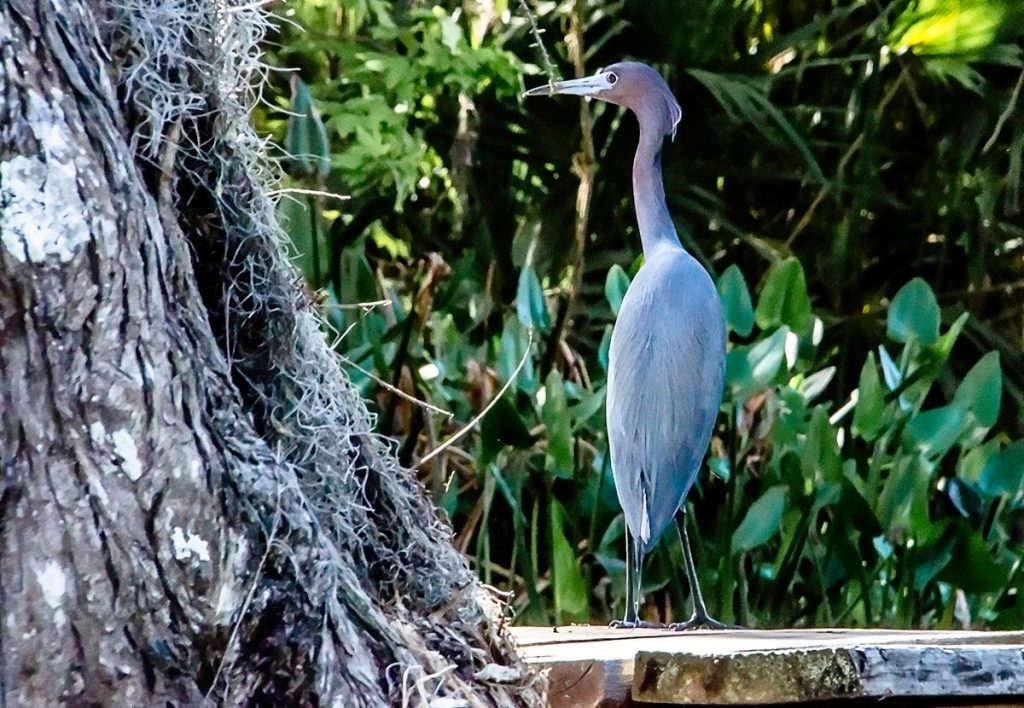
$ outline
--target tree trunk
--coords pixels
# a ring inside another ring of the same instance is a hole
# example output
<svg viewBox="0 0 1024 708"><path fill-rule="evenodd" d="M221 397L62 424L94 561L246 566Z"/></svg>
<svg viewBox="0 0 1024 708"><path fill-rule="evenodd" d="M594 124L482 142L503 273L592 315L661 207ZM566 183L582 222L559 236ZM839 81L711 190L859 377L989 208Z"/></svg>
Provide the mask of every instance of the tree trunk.
<svg viewBox="0 0 1024 708"><path fill-rule="evenodd" d="M365 705L453 698L449 705L535 703L540 686L525 673L500 630L499 614L450 543L450 532L386 442L374 436L365 406L340 371L293 271L282 254L272 201L267 197L260 144L248 123L264 20L251 0L0 0L0 466L0 705L103 704L263 703Z"/></svg>

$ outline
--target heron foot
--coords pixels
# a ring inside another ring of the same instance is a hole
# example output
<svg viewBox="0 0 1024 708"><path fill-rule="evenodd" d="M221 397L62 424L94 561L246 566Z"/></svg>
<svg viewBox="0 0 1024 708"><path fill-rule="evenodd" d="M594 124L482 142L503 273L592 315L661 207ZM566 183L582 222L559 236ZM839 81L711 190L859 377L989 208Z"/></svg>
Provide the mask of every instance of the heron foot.
<svg viewBox="0 0 1024 708"><path fill-rule="evenodd" d="M729 629L744 629L741 626L728 624L717 620L706 614L700 613L695 613L688 621L672 623L668 625L668 629L672 631L690 631L700 629L722 630Z"/></svg>
<svg viewBox="0 0 1024 708"><path fill-rule="evenodd" d="M665 625L636 619L637 620L614 620L608 624L609 628L618 629L661 629L665 627Z"/></svg>

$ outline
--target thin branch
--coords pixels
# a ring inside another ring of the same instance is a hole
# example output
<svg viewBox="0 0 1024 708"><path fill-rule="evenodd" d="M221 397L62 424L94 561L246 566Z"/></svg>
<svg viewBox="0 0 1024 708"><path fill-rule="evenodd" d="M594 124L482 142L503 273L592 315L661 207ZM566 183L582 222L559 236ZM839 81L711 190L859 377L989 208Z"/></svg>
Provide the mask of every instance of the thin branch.
<svg viewBox="0 0 1024 708"><path fill-rule="evenodd" d="M353 310L357 309L364 310L368 310L377 307L386 307L391 306L392 302L390 299L383 299L381 300L371 301L347 304L335 303L327 303L324 306L330 309L345 310Z"/></svg>
<svg viewBox="0 0 1024 708"><path fill-rule="evenodd" d="M533 330L529 329L528 341L523 355L511 375L502 387L480 413L476 416L465 426L454 434L443 443L423 457L414 465L414 469L420 468L427 462L435 457L449 447L475 427L479 422L504 395L514 382L531 354L533 339Z"/></svg>
<svg viewBox="0 0 1024 708"><path fill-rule="evenodd" d="M369 371L360 366L347 357L342 356L343 361L347 364L365 375L381 386L398 396L412 403L419 405L432 411L446 416L450 418L454 417L453 413L433 405L415 397L403 391L399 388L381 379Z"/></svg>
<svg viewBox="0 0 1024 708"><path fill-rule="evenodd" d="M351 199L351 196L338 194L321 190L317 190L301 188L284 188L276 190L270 191L266 194L271 197L281 195L285 195L296 194L314 196L322 196L344 201Z"/></svg>
<svg viewBox="0 0 1024 708"><path fill-rule="evenodd" d="M1020 75L1013 91L1009 102L1006 108L1000 116L998 120L995 128L991 136L986 142L982 149L982 154L987 153L994 145L1006 122L1013 113L1022 88L1024 85L1024 70Z"/></svg>
<svg viewBox="0 0 1024 708"><path fill-rule="evenodd" d="M534 15L527 4L526 0L519 0L519 3L530 24L531 31L542 58L550 84L557 80L557 75L541 37L541 33L537 25Z"/></svg>

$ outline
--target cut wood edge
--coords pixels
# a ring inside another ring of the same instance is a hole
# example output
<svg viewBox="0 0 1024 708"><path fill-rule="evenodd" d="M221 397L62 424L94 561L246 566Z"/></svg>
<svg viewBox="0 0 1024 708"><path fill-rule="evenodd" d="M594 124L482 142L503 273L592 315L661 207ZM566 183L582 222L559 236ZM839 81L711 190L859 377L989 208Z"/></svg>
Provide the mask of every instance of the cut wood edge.
<svg viewBox="0 0 1024 708"><path fill-rule="evenodd" d="M829 647L772 651L751 651L715 656L697 653L640 651L637 656L632 681L632 697L636 702L714 705L784 703L864 697L890 698L895 697L964 696L979 697L1016 696L1024 695L1024 648L1018 645L921 646L909 645Z"/></svg>

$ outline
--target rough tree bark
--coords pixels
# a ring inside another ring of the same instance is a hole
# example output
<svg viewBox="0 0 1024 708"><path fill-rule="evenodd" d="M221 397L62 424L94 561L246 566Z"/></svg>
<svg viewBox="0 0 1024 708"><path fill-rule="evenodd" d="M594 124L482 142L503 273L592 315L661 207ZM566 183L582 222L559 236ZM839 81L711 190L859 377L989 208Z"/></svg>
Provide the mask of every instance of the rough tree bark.
<svg viewBox="0 0 1024 708"><path fill-rule="evenodd" d="M251 0L0 0L0 467L0 705L103 704L259 703L377 705L392 702L508 705L537 702L540 685L523 672L482 592L414 478L398 466L388 445L374 436L364 405L339 370L295 275L282 254L262 171L259 142L248 125L263 19Z"/></svg>

